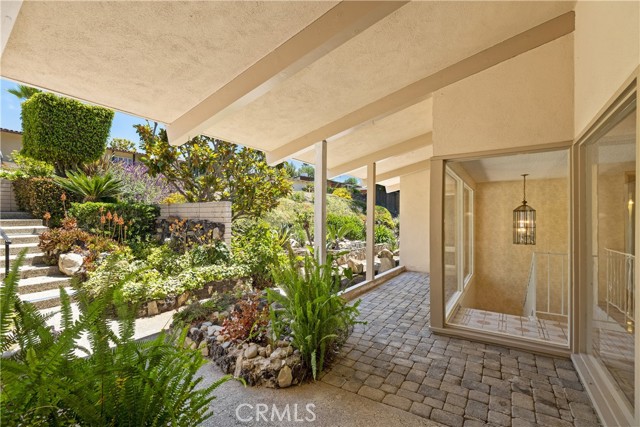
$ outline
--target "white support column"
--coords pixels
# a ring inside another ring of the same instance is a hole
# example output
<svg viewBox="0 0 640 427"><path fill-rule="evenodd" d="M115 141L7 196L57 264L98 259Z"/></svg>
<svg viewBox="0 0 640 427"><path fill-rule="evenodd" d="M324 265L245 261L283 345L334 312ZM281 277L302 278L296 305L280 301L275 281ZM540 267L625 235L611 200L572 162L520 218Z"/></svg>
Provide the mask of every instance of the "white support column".
<svg viewBox="0 0 640 427"><path fill-rule="evenodd" d="M375 268L374 263L375 253L375 241L374 237L375 229L375 215L376 193L376 166L375 162L367 164L367 195L366 240L366 280L373 280L375 276Z"/></svg>
<svg viewBox="0 0 640 427"><path fill-rule="evenodd" d="M315 163L314 186L314 249L316 257L320 263L326 263L326 209L327 177L327 146L326 139L315 144Z"/></svg>

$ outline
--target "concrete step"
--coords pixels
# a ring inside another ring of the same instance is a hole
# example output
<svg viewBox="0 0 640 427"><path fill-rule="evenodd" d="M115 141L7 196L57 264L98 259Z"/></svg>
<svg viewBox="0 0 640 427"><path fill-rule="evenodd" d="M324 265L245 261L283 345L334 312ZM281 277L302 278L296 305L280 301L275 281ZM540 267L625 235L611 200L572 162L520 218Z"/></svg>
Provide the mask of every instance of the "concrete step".
<svg viewBox="0 0 640 427"><path fill-rule="evenodd" d="M23 266L27 266L42 265L44 264L44 253L27 253L23 261ZM17 258L17 255L10 255L10 261L11 267ZM3 268L4 266L4 255L0 260ZM2 271L4 271L4 267L3 269Z"/></svg>
<svg viewBox="0 0 640 427"><path fill-rule="evenodd" d="M19 254L22 250L26 249L28 253L41 253L41 251L38 247L38 243L19 243L17 244L11 244L9 250L10 255L15 255ZM0 244L0 256L3 257L5 253L5 246Z"/></svg>
<svg viewBox="0 0 640 427"><path fill-rule="evenodd" d="M7 233L12 245L14 244L39 243L39 234L9 234ZM0 238L0 245L4 247L4 239Z"/></svg>
<svg viewBox="0 0 640 427"><path fill-rule="evenodd" d="M21 211L0 211L0 219L33 219L33 217L30 213Z"/></svg>
<svg viewBox="0 0 640 427"><path fill-rule="evenodd" d="M19 225L17 226L12 226L2 227L3 231L8 235L40 235L49 228L42 225Z"/></svg>
<svg viewBox="0 0 640 427"><path fill-rule="evenodd" d="M35 277L50 276L54 276L59 274L59 270L57 266L51 266L44 264L38 264L36 265L24 265L20 267L20 278L23 279ZM6 276L3 260L2 261L2 268L0 268L0 279L4 279Z"/></svg>
<svg viewBox="0 0 640 427"><path fill-rule="evenodd" d="M44 309L54 307L60 305L60 292L58 288L52 289L43 291L26 294L22 294L18 297L23 301L29 302L33 304L39 309ZM64 288L68 295L72 296L76 292L73 288L69 287Z"/></svg>
<svg viewBox="0 0 640 427"><path fill-rule="evenodd" d="M72 278L65 275L57 274L57 275L26 278L19 281L18 286L18 293L26 295L26 294L39 292L53 289L58 290L60 286L64 287L69 286Z"/></svg>
<svg viewBox="0 0 640 427"><path fill-rule="evenodd" d="M5 228L5 227L26 226L43 226L43 220L39 219L0 219L0 227Z"/></svg>

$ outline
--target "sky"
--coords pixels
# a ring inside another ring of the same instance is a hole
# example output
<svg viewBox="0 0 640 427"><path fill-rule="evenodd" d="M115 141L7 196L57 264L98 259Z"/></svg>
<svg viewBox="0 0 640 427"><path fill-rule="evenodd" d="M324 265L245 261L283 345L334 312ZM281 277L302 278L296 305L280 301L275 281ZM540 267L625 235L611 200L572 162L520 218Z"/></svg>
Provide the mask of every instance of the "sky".
<svg viewBox="0 0 640 427"><path fill-rule="evenodd" d="M15 96L7 92L10 89L16 89L19 85L6 79L0 79L0 127L12 130L22 131L22 127L20 114L22 101ZM130 140L137 144L139 143L139 138L133 126L133 125L145 123L145 119L115 111L109 138L122 138ZM298 169L303 163L295 160L290 160ZM346 175L336 178L337 181L343 181L349 176Z"/></svg>

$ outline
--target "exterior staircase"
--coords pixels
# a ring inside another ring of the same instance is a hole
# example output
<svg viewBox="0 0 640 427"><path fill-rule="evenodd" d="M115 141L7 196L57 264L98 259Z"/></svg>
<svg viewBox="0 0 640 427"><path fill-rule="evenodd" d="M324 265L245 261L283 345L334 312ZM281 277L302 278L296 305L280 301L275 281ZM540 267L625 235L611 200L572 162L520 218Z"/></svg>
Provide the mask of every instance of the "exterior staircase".
<svg viewBox="0 0 640 427"><path fill-rule="evenodd" d="M38 247L39 235L48 229L42 224L42 220L33 219L23 212L1 212L0 217L0 226L12 242L10 246L10 263L15 262L19 253L26 248L27 253L23 264L20 268L20 277L18 291L22 300L32 302L39 310L59 306L59 288L63 287L70 296L75 292L70 286L71 278L61 273L57 266L51 266L44 263L44 255ZM4 262L5 256L5 250L4 239L0 238L0 259L2 263L0 270L0 279L4 279L6 275Z"/></svg>

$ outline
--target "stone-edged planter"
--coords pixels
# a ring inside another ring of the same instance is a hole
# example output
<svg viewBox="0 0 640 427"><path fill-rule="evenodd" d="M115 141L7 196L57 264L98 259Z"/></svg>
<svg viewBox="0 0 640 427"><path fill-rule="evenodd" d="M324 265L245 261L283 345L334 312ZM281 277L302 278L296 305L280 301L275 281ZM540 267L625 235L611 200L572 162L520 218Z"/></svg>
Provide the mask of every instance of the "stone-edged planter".
<svg viewBox="0 0 640 427"><path fill-rule="evenodd" d="M223 327L208 321L196 325L190 329L185 346L195 349L199 349L205 357L210 357L221 369L226 374L231 374L237 378L242 378L249 386L263 385L270 388L284 388L298 384L305 378L305 372L299 350L294 350L289 341L281 340L275 343L262 346L255 343L234 343L230 341L224 341Z"/></svg>
<svg viewBox="0 0 640 427"><path fill-rule="evenodd" d="M153 316L168 311L176 309L186 304L193 297L199 300L211 297L216 292L221 293L229 291L238 285L242 285L246 279L244 278L236 279L225 279L218 281L211 282L200 289L187 291L177 296L168 296L162 299L153 300L142 303L138 310L137 317L144 317Z"/></svg>

